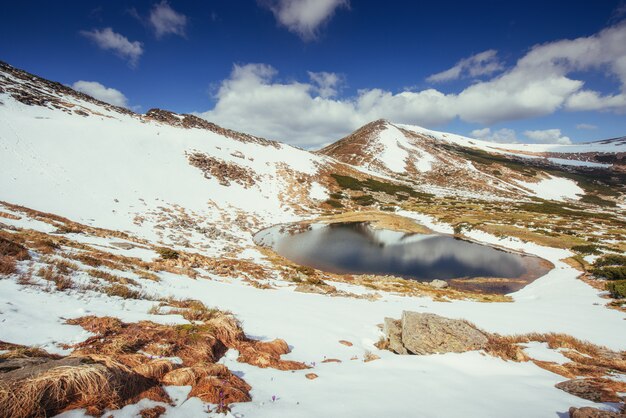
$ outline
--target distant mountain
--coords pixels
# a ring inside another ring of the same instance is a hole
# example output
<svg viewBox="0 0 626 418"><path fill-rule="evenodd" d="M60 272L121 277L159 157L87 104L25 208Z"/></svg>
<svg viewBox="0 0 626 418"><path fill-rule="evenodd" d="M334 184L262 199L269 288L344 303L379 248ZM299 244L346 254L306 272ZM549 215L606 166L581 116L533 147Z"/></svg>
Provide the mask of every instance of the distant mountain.
<svg viewBox="0 0 626 418"><path fill-rule="evenodd" d="M365 125L344 138L322 149L318 153L375 173L426 188L453 190L457 192L484 193L507 197L530 193L549 198L552 193L537 193L538 189L557 187L562 189L564 197L576 198L583 193L612 195L623 189L626 179L626 141L622 138L575 145L533 144L502 144L483 141L449 133L439 132L411 125L395 124L385 120L378 120ZM583 188L583 192L576 191L577 187Z"/></svg>

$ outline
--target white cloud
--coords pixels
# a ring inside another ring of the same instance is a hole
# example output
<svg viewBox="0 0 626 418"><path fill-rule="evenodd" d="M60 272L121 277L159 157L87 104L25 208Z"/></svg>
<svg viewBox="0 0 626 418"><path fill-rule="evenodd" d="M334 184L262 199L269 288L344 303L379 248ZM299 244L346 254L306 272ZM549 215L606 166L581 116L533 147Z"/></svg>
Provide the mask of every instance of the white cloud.
<svg viewBox="0 0 626 418"><path fill-rule="evenodd" d="M343 81L338 75L331 73L309 73L309 80L282 82L276 79L277 71L270 66L259 64L235 66L230 76L221 82L215 107L202 115L228 127L304 146L314 146L342 137L354 129L372 120L383 118L396 122L433 127L458 119L468 122L490 125L495 123L549 115L560 110L609 110L619 112L626 111L626 103L622 104L623 94L605 95L584 88L584 82L573 77L584 71L599 70L623 82L622 89L626 92L626 21L589 37L566 41L559 41L535 46L510 69L488 80L475 83L457 93L445 93L434 88L418 91L405 91L394 93L380 89L366 89L358 91L353 97L338 97L337 93ZM499 138L504 138L505 132L491 132ZM603 51L599 56L596 50Z"/></svg>
<svg viewBox="0 0 626 418"><path fill-rule="evenodd" d="M492 132L490 128L487 127L482 129L478 129L471 131L470 136L479 139L492 142L501 143L516 143L518 142L515 131L511 129L505 128L500 129Z"/></svg>
<svg viewBox="0 0 626 418"><path fill-rule="evenodd" d="M546 130L529 130L524 132L524 135L535 142L553 144L561 144L566 145L572 143L569 137L562 135L560 129L550 129Z"/></svg>
<svg viewBox="0 0 626 418"><path fill-rule="evenodd" d="M580 130L594 130L598 128L598 126L592 124L582 123L577 125L576 124L576 128Z"/></svg>
<svg viewBox="0 0 626 418"><path fill-rule="evenodd" d="M128 107L128 100L122 92L113 88L108 88L98 82L92 81L85 81L81 80L74 83L71 87L75 90L86 94L104 102L123 107Z"/></svg>
<svg viewBox="0 0 626 418"><path fill-rule="evenodd" d="M183 14L179 13L172 9L166 0L162 0L159 4L155 4L148 17L147 23L154 29L157 39L169 34L178 35L184 37L186 33L187 17Z"/></svg>
<svg viewBox="0 0 626 418"><path fill-rule="evenodd" d="M312 82L316 87L315 89L319 95L323 98L327 98L336 96L338 92L338 88L340 88L343 81L342 77L335 73L325 72L307 72Z"/></svg>
<svg viewBox="0 0 626 418"><path fill-rule="evenodd" d="M486 75L490 75L504 68L503 64L497 59L497 50L488 50L458 61L456 65L449 69L439 73L428 76L427 81L436 83L454 80L467 77L476 77Z"/></svg>
<svg viewBox="0 0 626 418"><path fill-rule="evenodd" d="M113 51L115 54L128 61L131 66L135 66L143 52L143 48L141 42L135 41L132 42L122 35L115 32L109 27L100 30L96 29L89 31L80 31L81 34L94 42L101 49Z"/></svg>
<svg viewBox="0 0 626 418"><path fill-rule="evenodd" d="M271 10L278 22L292 32L297 34L304 40L310 40L315 38L318 32L318 28L330 19L338 7L349 7L349 0L259 0L259 3Z"/></svg>

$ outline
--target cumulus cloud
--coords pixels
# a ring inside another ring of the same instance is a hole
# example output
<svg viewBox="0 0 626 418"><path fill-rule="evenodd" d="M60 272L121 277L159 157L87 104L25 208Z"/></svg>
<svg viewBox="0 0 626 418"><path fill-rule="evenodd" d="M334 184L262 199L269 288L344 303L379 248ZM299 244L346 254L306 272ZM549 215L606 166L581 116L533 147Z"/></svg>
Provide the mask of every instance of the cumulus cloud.
<svg viewBox="0 0 626 418"><path fill-rule="evenodd" d="M626 21L588 37L536 45L511 68L487 80L474 83L457 93L446 93L433 88L417 91L404 91L396 93L380 89L361 89L353 97L339 97L338 92L343 82L341 77L333 73L309 73L309 80L284 82L280 81L274 68L263 64L236 65L229 77L221 82L213 109L202 114L207 118L228 127L308 147L313 147L341 137L363 124L376 119L385 118L395 122L433 127L459 119L488 126L495 123L548 115L560 110L600 110L622 112L626 110L626 103L622 102L626 89ZM593 69L621 81L622 92L608 95L584 88L584 82L573 76ZM496 140L506 138L506 131L486 132Z"/></svg>
<svg viewBox="0 0 626 418"><path fill-rule="evenodd" d="M338 88L340 88L343 81L343 78L339 75L335 73L327 72L308 72L310 78L312 82L315 86L315 89L319 95L323 98L327 98L336 96L338 92Z"/></svg>
<svg viewBox="0 0 626 418"><path fill-rule="evenodd" d="M85 37L91 40L101 49L111 51L120 57L128 61L131 66L136 66L140 57L143 53L143 47L141 42L135 41L130 41L124 36L115 32L109 27L100 30L96 29L89 31L81 31L80 34Z"/></svg>
<svg viewBox="0 0 626 418"><path fill-rule="evenodd" d="M171 34L185 37L186 34L187 18L184 14L179 13L172 9L167 1L164 0L159 3L155 4L148 17L147 22L154 31L157 38L159 38Z"/></svg>
<svg viewBox="0 0 626 418"><path fill-rule="evenodd" d="M478 129L471 131L470 136L479 139L492 142L501 143L517 143L518 141L516 136L516 132L512 129L504 128L494 131L487 127L486 128Z"/></svg>
<svg viewBox="0 0 626 418"><path fill-rule="evenodd" d="M458 61L455 66L447 70L432 75L427 78L427 81L435 83L449 81L467 77L475 77L492 74L503 69L504 67L497 57L497 51L492 49L471 56Z"/></svg>
<svg viewBox="0 0 626 418"><path fill-rule="evenodd" d="M297 34L304 40L310 40L316 38L318 33L318 29L332 17L337 9L341 7L349 7L349 0L259 0L259 4L270 9L274 15L279 24L283 25L290 31Z"/></svg>
<svg viewBox="0 0 626 418"><path fill-rule="evenodd" d="M576 124L576 128L580 130L594 130L598 128L598 126L592 124L582 123L577 125Z"/></svg>
<svg viewBox="0 0 626 418"><path fill-rule="evenodd" d="M128 107L128 101L125 95L121 92L113 88L108 88L98 82L92 81L87 81L79 80L71 86L74 90L84 93L97 99L110 104L123 107Z"/></svg>
<svg viewBox="0 0 626 418"><path fill-rule="evenodd" d="M572 143L569 137L562 135L561 130L559 129L550 129L546 130L529 130L524 132L524 135L530 139L536 142L550 144L559 144L566 145Z"/></svg>

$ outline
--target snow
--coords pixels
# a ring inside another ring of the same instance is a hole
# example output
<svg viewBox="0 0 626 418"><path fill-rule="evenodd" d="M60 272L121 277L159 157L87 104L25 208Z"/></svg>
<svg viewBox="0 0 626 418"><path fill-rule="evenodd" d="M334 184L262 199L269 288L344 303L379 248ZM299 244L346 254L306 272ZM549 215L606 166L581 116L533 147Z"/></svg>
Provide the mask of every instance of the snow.
<svg viewBox="0 0 626 418"><path fill-rule="evenodd" d="M604 168L610 168L613 164L607 164L592 162L573 160L558 158L548 158L549 161L556 164L571 166L581 167Z"/></svg>
<svg viewBox="0 0 626 418"><path fill-rule="evenodd" d="M314 364L313 370L289 372L258 368L236 362L232 353L221 361L252 385L253 402L233 406L233 414L262 417L339 415L362 416L404 416L409 409L419 405L419 416L485 416L485 410L497 416L541 416L567 411L568 407L594 404L553 388L563 378L529 363L508 362L475 352L427 356L399 356L374 348L381 333L377 326L386 317L399 317L403 310L431 312L453 318L466 318L485 330L506 335L529 332L562 332L616 349L626 349L626 334L611 332L623 325L624 313L605 308L597 290L576 279L578 272L559 260L570 255L569 251L544 247L510 238L503 239L478 231L469 231L470 238L542 256L555 264L555 269L513 295L514 303L482 303L467 301L437 302L425 297L404 297L383 293L380 300L373 301L294 292L288 287L268 291L245 285L240 281L197 280L162 272L160 282L141 280L144 290L165 297L201 299L206 305L234 311L240 319L247 333L261 339L284 338L294 349L284 357ZM44 292L36 288L18 286L13 279L0 280L0 322L12 325L0 327L0 340L37 345L54 352L65 352L57 344L79 342L90 335L81 328L62 324L65 319L89 314L118 316L125 321L151 320L163 323L183 323L179 315L151 315L147 313L154 302L110 298L94 292ZM167 408L173 416L198 416L206 407L195 398ZM404 213L412 219L425 219L433 229L446 230L450 228L423 215ZM382 359L367 363L361 362L366 350L376 353ZM137 408L128 406L113 416L126 417L136 413ZM321 377L311 382L303 376L313 371ZM320 363L325 358L339 358L343 363ZM352 348L338 344L340 338L353 342ZM539 347L531 347L533 354L546 356ZM526 406L529 397L538 401Z"/></svg>
<svg viewBox="0 0 626 418"><path fill-rule="evenodd" d="M419 126L403 124L396 124L396 126L421 134L427 135L439 140L455 143L463 146L480 149L493 152L497 151L505 153L513 153L519 156L525 156L519 152L540 153L550 152L559 153L569 153L602 152L613 153L626 151L626 141L617 141L606 143L605 141L567 145L553 144L508 143L510 144L497 143L471 138L460 135L427 129Z"/></svg>
<svg viewBox="0 0 626 418"><path fill-rule="evenodd" d="M551 362L559 364L563 364L571 361L559 351L550 349L547 343L535 342L524 343L524 352L528 355L535 360Z"/></svg>
<svg viewBox="0 0 626 418"><path fill-rule="evenodd" d="M579 200L584 193L583 189L579 187L575 181L568 179L551 176L536 183L525 182L520 180L513 180L523 187L530 190L534 196L545 199L552 200L563 201L567 199Z"/></svg>
<svg viewBox="0 0 626 418"><path fill-rule="evenodd" d="M432 164L436 161L435 157L423 150L413 145L402 132L398 128L391 124L385 124L384 129L379 133L374 146L369 150L384 167L393 172L399 174L406 173L406 166L408 162L412 162L416 169L424 174L432 169Z"/></svg>
<svg viewBox="0 0 626 418"><path fill-rule="evenodd" d="M408 159L409 155L406 149L405 149L408 144L403 134L395 127L387 125L386 128L379 133L378 142L383 147L383 151L378 155L378 159L390 170L397 173L404 173L406 169L406 160Z"/></svg>
<svg viewBox="0 0 626 418"><path fill-rule="evenodd" d="M323 186L317 182L312 182L311 185L309 192L309 197L310 195L311 199L318 200L325 200L329 198L328 190Z"/></svg>
<svg viewBox="0 0 626 418"><path fill-rule="evenodd" d="M623 328L625 313L607 308L600 292L577 279L579 272L560 260L573 253L473 230L466 233L471 239L543 257L552 262L556 268L516 293L511 303L482 303L466 300L442 302L426 297L407 297L381 292L381 299L371 300L301 293L284 284L268 291L249 286L236 276L225 278L206 273L207 278L194 279L160 271L160 282L134 277L145 292L164 298L199 299L207 305L235 312L248 335L265 340L283 337L294 350L284 357L312 364L312 370L289 372L259 368L237 362L237 353L230 350L221 361L252 385L252 402L233 405L230 417L408 416L432 417L451 416L553 416L566 413L570 406L592 406L597 405L555 388L554 384L565 379L530 363L509 362L478 352L424 356L398 356L373 346L381 335L378 325L387 317L399 318L403 310L436 313L447 317L467 319L486 331L507 335L534 332L561 332L618 350L626 350L626 333L614 331ZM44 108L25 106L0 93L0 158L1 200L49 212L95 226L124 231L154 243L173 242L179 233L204 255L223 254L224 239L210 239L190 228L179 231L164 220L185 214L200 228L216 226L239 239L238 257L261 262L261 253L252 247L251 235L237 224L247 221L259 228L300 219L299 215L280 198L290 183L283 170L314 177L328 159L291 147L243 143L202 129L187 130L112 112L89 103L78 103L102 115L82 117ZM80 327L65 324L66 319L89 315L113 315L127 322L146 320L167 324L187 323L180 315L154 315L149 313L155 302L144 300L126 300L91 291L47 291L43 287L19 285L14 275L0 279L0 341L39 346L54 353L69 354L61 345L83 341L91 335ZM249 169L259 180L249 189L234 183L225 187L188 164L185 152L199 151ZM429 157L418 153L391 129L382 132L384 146L380 159L391 172L405 172L404 161L418 155L416 168L426 170ZM207 405L196 398L186 400L189 387L167 387L176 405L167 407L167 417L206 416ZM71 238L104 251L150 259L153 251L140 247L125 251L112 244L124 240L93 237L85 234L68 234ZM539 186L522 185L538 195L550 188L558 189L559 198L576 198L579 188L570 180L551 178ZM403 210L395 212L441 233L453 233L453 228L427 215ZM50 232L57 228L3 208L22 217L18 220L2 218L4 224ZM144 399L138 404L105 413L120 418L136 416L140 409L156 405ZM531 344L526 350L545 359L563 360L545 347ZM353 293L368 294L372 289L340 283L336 287ZM322 199L323 187L313 185L306 192L311 199ZM446 140L471 141L491 149L497 145L446 135ZM379 232L379 239L387 243L398 239L398 234ZM366 363L361 360L368 350L382 358ZM85 416L81 410L62 413L63 418ZM312 382L303 376L312 371L320 376ZM338 358L342 363L320 363L326 358ZM339 344L339 339L353 342L352 348ZM73 277L77 283L87 282L87 277Z"/></svg>

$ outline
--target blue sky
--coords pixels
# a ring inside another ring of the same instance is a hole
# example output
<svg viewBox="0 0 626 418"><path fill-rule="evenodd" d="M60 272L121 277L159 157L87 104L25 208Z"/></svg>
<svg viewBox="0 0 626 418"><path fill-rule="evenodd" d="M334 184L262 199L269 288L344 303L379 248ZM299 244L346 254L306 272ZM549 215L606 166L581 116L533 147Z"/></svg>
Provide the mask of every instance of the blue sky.
<svg viewBox="0 0 626 418"><path fill-rule="evenodd" d="M0 19L0 58L17 67L80 89L100 98L142 112L154 107L201 115L223 126L311 148L337 139L370 120L381 118L498 141L539 142L578 142L626 135L626 3L622 1L529 1L433 2L320 0L84 1L5 2Z"/></svg>

